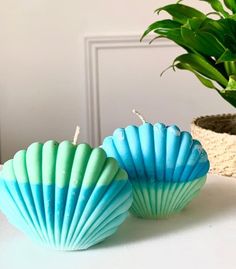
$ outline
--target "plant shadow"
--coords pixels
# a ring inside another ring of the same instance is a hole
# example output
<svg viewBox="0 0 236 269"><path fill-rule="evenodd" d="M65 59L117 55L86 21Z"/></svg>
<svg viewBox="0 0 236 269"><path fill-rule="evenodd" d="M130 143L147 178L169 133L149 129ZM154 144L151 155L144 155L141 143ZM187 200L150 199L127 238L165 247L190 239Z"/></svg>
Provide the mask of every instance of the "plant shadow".
<svg viewBox="0 0 236 269"><path fill-rule="evenodd" d="M156 220L150 220L138 218L130 216L115 234L97 246L94 246L93 249L100 248L114 247L118 245L125 245L130 244L150 238L162 237L168 234L175 233L184 229L191 229L202 224L210 226L213 226L217 219L228 216L232 211L234 214L236 207L236 179L211 176L211 179L207 183L197 198L194 199L190 205L181 212L166 219Z"/></svg>

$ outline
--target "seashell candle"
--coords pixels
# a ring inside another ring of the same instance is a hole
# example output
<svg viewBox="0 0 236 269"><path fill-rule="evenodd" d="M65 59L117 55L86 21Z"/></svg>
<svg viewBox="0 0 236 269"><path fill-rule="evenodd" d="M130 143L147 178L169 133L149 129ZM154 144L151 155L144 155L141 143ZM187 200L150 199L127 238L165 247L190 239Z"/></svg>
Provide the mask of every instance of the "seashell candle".
<svg viewBox="0 0 236 269"><path fill-rule="evenodd" d="M181 132L177 126L166 126L161 123L151 124L146 122L138 112L132 111L142 119L143 124L139 127L131 125L125 128L119 128L114 131L113 136L109 136L104 139L102 146L108 156L116 158L120 164L127 172L133 188L133 202L131 211L134 215L145 218L159 218L166 217L183 209L199 192L206 180L206 175L209 169L209 163L206 152L202 147L199 141L192 139L191 133L183 131Z"/></svg>
<svg viewBox="0 0 236 269"><path fill-rule="evenodd" d="M0 207L11 223L37 241L55 248L63 250L72 250L85 249L103 240L115 232L120 224L125 220L132 202L132 190L126 172L119 167L118 163L114 158L108 157L102 148L92 148L86 144L75 145L69 141L65 141L60 144L54 141L49 141L43 144L35 142L25 150L18 151L13 158L5 163L0 174Z"/></svg>

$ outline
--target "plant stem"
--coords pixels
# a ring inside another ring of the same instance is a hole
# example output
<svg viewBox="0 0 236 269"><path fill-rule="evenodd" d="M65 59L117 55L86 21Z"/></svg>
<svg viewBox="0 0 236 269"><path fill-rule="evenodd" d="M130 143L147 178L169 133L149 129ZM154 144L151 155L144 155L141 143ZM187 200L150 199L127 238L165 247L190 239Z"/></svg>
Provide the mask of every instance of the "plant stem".
<svg viewBox="0 0 236 269"><path fill-rule="evenodd" d="M224 62L225 69L228 75L228 76L235 75L236 75L236 62L234 61L230 61L228 62Z"/></svg>

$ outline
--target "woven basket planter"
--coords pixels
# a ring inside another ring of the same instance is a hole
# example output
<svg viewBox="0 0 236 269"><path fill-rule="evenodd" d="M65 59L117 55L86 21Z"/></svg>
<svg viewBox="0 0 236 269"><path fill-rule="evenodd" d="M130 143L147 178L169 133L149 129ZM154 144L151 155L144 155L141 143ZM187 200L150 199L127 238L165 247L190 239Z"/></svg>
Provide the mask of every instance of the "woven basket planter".
<svg viewBox="0 0 236 269"><path fill-rule="evenodd" d="M194 138L198 139L206 150L211 164L210 172L214 174L222 175L232 177L236 177L236 114L222 114L224 115L205 116L194 119L191 125L191 131Z"/></svg>

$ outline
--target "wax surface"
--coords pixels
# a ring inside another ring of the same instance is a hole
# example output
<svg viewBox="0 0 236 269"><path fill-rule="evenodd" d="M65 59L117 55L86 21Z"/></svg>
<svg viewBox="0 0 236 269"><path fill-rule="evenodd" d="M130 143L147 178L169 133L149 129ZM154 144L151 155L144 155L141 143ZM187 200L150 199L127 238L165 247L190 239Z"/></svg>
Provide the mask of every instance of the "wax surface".
<svg viewBox="0 0 236 269"><path fill-rule="evenodd" d="M199 141L192 139L190 132L181 132L177 126L166 126L160 122L154 125L146 123L138 127L131 125L125 128L119 128L113 132L113 136L109 136L104 139L102 146L108 155L117 159L119 163L127 172L133 187L134 200L131 208L131 212L138 216L146 218L158 218L168 216L181 210L197 195L204 184L206 179L206 175L209 169L209 163L207 155Z"/></svg>
<svg viewBox="0 0 236 269"><path fill-rule="evenodd" d="M116 231L118 227L125 219L129 208L132 202L132 194L131 185L127 178L127 173L120 167L115 159L107 156L104 150L100 148L92 149L88 144L82 144L75 146L68 141L65 141L59 144L54 141L49 141L44 144L36 143L32 144L27 150L23 150L16 153L13 159L6 162L0 174L0 207L11 223L30 236L41 243L65 250L85 249L101 241Z"/></svg>
<svg viewBox="0 0 236 269"><path fill-rule="evenodd" d="M133 197L134 201L132 206L131 211L134 215L145 218L165 218L175 213L178 213L191 202L192 199L198 195L206 180L206 175L196 180L184 182L157 182L159 181L150 182L147 180L140 180L132 183L133 191Z"/></svg>
<svg viewBox="0 0 236 269"><path fill-rule="evenodd" d="M192 139L191 134L187 132L180 132L179 128L174 125L168 127L160 123L153 125L149 123L146 123L138 127L131 125L124 129L122 128L115 130L114 134L105 138L102 146L108 155L117 159L122 167L126 170L131 180L135 180L137 178L150 178L162 182L179 182L192 181L205 175L209 169L209 163L206 152L202 147L199 141Z"/></svg>

